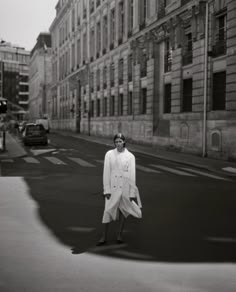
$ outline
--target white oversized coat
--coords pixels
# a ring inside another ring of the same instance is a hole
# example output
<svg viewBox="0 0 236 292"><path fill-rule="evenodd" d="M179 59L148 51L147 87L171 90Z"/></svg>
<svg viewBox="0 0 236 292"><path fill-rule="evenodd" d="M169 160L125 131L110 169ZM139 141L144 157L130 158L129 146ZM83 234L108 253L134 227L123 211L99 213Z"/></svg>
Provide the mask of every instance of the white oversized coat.
<svg viewBox="0 0 236 292"><path fill-rule="evenodd" d="M135 179L136 175L135 164L135 159L134 155L125 148L123 152L120 152L116 149L111 150L106 153L104 162L103 179L104 194L111 194L110 199L105 199L105 206L102 223L108 223L117 219L119 215L119 209L125 217L131 215L137 218L142 218L141 206L142 208L138 190L136 186ZM129 199L133 197L133 198L137 198L138 205Z"/></svg>

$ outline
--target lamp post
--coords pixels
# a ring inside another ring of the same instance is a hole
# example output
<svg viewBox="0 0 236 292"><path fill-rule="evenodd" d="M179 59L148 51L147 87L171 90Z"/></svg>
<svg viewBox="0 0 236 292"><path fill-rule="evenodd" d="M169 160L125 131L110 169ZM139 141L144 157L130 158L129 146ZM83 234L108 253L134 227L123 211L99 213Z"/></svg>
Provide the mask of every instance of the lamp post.
<svg viewBox="0 0 236 292"><path fill-rule="evenodd" d="M209 10L209 5L207 1L205 1L201 3L203 3L206 5L205 12L205 30L204 49L204 89L203 108L203 121L202 140L202 156L205 157L207 156L207 91L208 65L208 26L209 14L208 16Z"/></svg>

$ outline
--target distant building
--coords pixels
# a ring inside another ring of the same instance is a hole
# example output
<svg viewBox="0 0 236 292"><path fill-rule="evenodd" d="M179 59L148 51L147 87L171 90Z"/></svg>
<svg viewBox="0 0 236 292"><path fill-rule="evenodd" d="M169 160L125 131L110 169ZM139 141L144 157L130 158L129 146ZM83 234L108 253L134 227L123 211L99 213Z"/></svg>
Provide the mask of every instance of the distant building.
<svg viewBox="0 0 236 292"><path fill-rule="evenodd" d="M1 40L0 45L0 95L8 100L8 108L9 114L17 119L21 120L26 118L28 114L28 106L29 90L28 83L29 71L28 73L30 53L23 48Z"/></svg>
<svg viewBox="0 0 236 292"><path fill-rule="evenodd" d="M188 0L102 0L59 0L56 7L57 14L50 28L52 39L52 108L53 126L83 132L92 135L111 136L118 131L124 133L128 139L143 143L168 147L177 151L193 152L197 154L228 158L236 158L236 32L236 6L234 0L216 0L212 1Z"/></svg>
<svg viewBox="0 0 236 292"><path fill-rule="evenodd" d="M47 116L50 111L51 103L51 91L50 89L52 77L52 73L51 52L51 37L50 33L43 33L43 32L39 34L36 43L30 54L29 77L29 116L31 120L35 120Z"/></svg>

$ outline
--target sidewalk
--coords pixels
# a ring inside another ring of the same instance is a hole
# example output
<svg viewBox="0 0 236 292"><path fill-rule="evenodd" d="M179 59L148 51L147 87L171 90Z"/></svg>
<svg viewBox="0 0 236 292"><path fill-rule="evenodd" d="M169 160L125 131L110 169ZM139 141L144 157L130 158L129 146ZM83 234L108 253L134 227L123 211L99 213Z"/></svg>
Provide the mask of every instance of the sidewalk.
<svg viewBox="0 0 236 292"><path fill-rule="evenodd" d="M168 161L178 163L182 165L194 167L204 170L232 177L236 177L236 162L231 162L209 158L204 158L199 156L167 150L162 147L157 146L153 147L148 145L140 145L128 142L127 148L134 152L145 154L151 156ZM19 139L15 136L7 132L6 135L6 152L0 152L0 161L4 159L8 159L20 157L27 155L27 153L21 145ZM55 133L64 136L69 136L89 141L95 143L97 143L113 147L113 143L112 139L104 137L90 136L82 134L78 134L74 132L64 131L52 131Z"/></svg>
<svg viewBox="0 0 236 292"><path fill-rule="evenodd" d="M13 135L8 132L6 132L6 151L2 152L0 152L0 161L3 159L8 159L20 157L27 155L27 153L21 145L18 137L17 137Z"/></svg>

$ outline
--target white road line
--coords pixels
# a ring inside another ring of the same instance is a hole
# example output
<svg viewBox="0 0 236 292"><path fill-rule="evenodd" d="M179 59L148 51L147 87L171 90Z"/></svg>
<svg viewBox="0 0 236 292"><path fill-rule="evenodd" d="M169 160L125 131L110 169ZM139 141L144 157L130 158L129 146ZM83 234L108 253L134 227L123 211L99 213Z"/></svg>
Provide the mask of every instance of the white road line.
<svg viewBox="0 0 236 292"><path fill-rule="evenodd" d="M96 166L86 161L76 157L69 157L67 158L75 162L81 166L86 167L94 167Z"/></svg>
<svg viewBox="0 0 236 292"><path fill-rule="evenodd" d="M181 169L191 172L202 175L208 177L219 180L223 180L228 181L230 180L219 176L210 174L205 172L200 171L191 169L189 168L181 168Z"/></svg>
<svg viewBox="0 0 236 292"><path fill-rule="evenodd" d="M191 176L193 177L197 175L192 174L182 171L175 169L160 165L157 165L151 164L152 167L158 168L162 170L170 172L176 174L184 176Z"/></svg>
<svg viewBox="0 0 236 292"><path fill-rule="evenodd" d="M66 165L66 163L65 163L59 159L55 157L43 157L52 163L54 164L61 165Z"/></svg>
<svg viewBox="0 0 236 292"><path fill-rule="evenodd" d="M3 162L6 163L4 162L9 163L13 163L15 161L12 159L5 159L1 161Z"/></svg>
<svg viewBox="0 0 236 292"><path fill-rule="evenodd" d="M33 157L23 157L22 159L28 163L32 163L36 164L40 163L38 160Z"/></svg>
<svg viewBox="0 0 236 292"><path fill-rule="evenodd" d="M234 173L236 174L236 168L230 167L224 167L226 168L221 168L224 170L229 172Z"/></svg>
<svg viewBox="0 0 236 292"><path fill-rule="evenodd" d="M159 173L161 172L150 168L145 167L137 164L136 167L137 169L145 172Z"/></svg>

